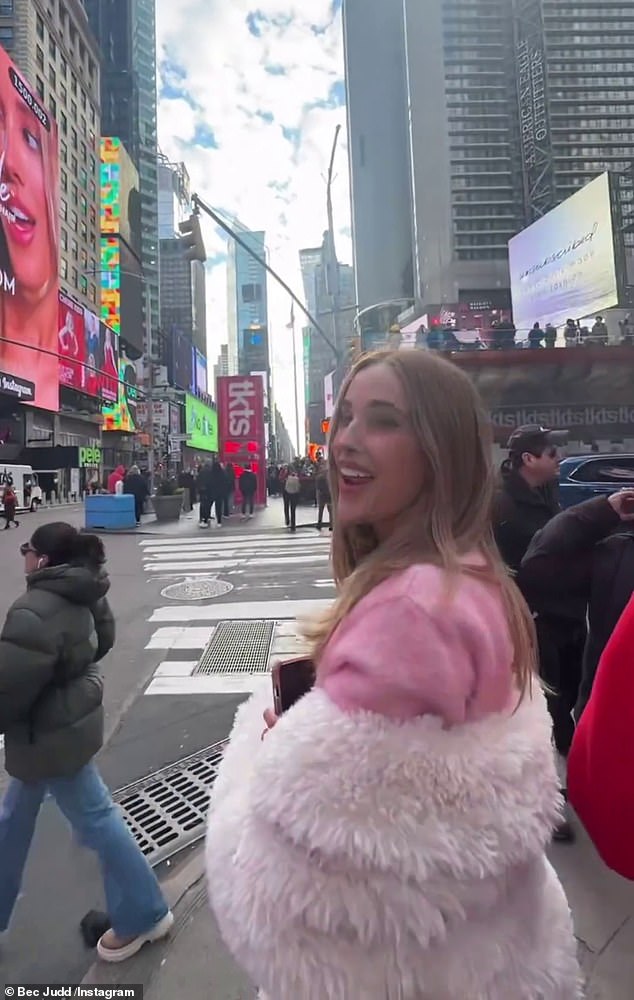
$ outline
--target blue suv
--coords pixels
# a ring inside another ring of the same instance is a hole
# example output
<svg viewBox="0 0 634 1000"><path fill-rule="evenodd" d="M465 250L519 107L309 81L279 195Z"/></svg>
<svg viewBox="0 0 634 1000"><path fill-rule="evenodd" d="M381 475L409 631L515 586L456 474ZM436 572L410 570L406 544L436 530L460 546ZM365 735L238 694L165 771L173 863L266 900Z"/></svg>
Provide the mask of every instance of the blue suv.
<svg viewBox="0 0 634 1000"><path fill-rule="evenodd" d="M561 506L566 508L600 495L610 495L625 487L634 488L634 454L613 454L607 455L587 454L563 459L560 464L559 495Z"/></svg>

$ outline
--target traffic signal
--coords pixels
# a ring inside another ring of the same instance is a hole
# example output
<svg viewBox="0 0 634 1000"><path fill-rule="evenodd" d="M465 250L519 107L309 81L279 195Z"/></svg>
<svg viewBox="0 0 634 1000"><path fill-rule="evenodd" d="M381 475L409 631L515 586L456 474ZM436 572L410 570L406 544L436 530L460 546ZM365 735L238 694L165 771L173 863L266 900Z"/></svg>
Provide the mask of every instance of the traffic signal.
<svg viewBox="0 0 634 1000"><path fill-rule="evenodd" d="M193 214L184 222L179 224L179 229L181 234L180 241L185 251L185 256L187 260L205 262L207 258L206 252L202 236L199 215Z"/></svg>

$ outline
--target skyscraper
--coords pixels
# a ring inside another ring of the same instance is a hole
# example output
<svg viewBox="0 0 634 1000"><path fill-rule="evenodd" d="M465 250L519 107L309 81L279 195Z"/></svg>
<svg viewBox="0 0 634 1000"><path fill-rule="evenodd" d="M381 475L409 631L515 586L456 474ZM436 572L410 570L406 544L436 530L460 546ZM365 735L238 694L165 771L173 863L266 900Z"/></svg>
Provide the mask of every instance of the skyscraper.
<svg viewBox="0 0 634 1000"><path fill-rule="evenodd" d="M270 371L268 332L268 307L266 271L243 247L231 240L228 249L228 284L229 290L228 315L230 364L235 357L237 374L249 374L255 371ZM262 260L266 255L265 232L240 231L241 238Z"/></svg>
<svg viewBox="0 0 634 1000"><path fill-rule="evenodd" d="M142 241L141 254L144 277L148 291L147 301L151 312L149 328L154 336L160 321L159 278L156 48L155 0L83 0L89 20L102 52L101 96L102 114L102 134L119 137L126 146L139 172L141 201ZM148 347L148 353L153 354L156 348L153 341Z"/></svg>
<svg viewBox="0 0 634 1000"><path fill-rule="evenodd" d="M338 263L338 301L339 311L336 324L333 309L333 300L328 288L328 263L330 259L327 231L321 247L300 250L300 264L303 280L305 301L309 312L318 320L334 344L337 340L339 351L343 354L353 333L355 293L354 270L348 265ZM319 331L307 325L303 330L304 389L306 412L306 429L310 443L323 444L326 439L321 426L325 416L325 379L337 366L337 358Z"/></svg>
<svg viewBox="0 0 634 1000"><path fill-rule="evenodd" d="M416 293L423 303L455 303L474 295L494 299L499 291L509 287L507 255L508 240L523 226L523 194L519 154L512 4L505 0L404 0L409 120L409 160L411 165L412 215L414 222L414 269ZM424 38L424 58L420 58L420 45Z"/></svg>
<svg viewBox="0 0 634 1000"><path fill-rule="evenodd" d="M355 279L357 292L356 301L362 309L380 301L413 297L412 232L413 224L409 165L405 45L402 3L391 0L345 0L343 6L344 40Z"/></svg>
<svg viewBox="0 0 634 1000"><path fill-rule="evenodd" d="M179 329L188 336L198 350L206 357L206 276L204 263L199 260L189 260L180 238L179 226L190 217L192 210L190 179L186 166L183 162L171 163L164 154L158 153L158 221L159 237L161 322L164 330Z"/></svg>
<svg viewBox="0 0 634 1000"><path fill-rule="evenodd" d="M403 0L403 17L392 0L345 0L344 11L354 249L359 306L397 296L405 286L398 284L395 264L412 258L412 292L423 307L471 302L501 308L509 304L508 241L517 232L605 170L628 170L634 158L634 120L631 113L634 8L620 0L586 0L581 6L549 0Z"/></svg>

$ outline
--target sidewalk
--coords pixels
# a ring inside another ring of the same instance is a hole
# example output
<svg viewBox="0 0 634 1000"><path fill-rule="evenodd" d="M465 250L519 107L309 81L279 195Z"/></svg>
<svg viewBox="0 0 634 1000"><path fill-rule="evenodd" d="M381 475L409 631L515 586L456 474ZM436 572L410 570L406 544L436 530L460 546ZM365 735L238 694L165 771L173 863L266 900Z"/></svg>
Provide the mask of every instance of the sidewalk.
<svg viewBox="0 0 634 1000"><path fill-rule="evenodd" d="M112 985L134 982L144 984L144 1000L171 1000L178 996L193 1000L253 1000L255 992L224 946L206 900L203 849L200 845L179 873L163 884L175 914L175 928L165 943L145 947L135 959L120 966L94 965L85 980L87 984ZM583 830L575 823L579 839L575 845L556 845L551 850L551 859L565 887L573 913L583 971L588 980L586 1000L632 1000L632 956L634 952L634 886L606 869Z"/></svg>
<svg viewBox="0 0 634 1000"><path fill-rule="evenodd" d="M256 990L237 966L222 942L208 903L204 878L204 851L200 845L177 873L161 883L175 917L174 927L167 941L146 947L131 960L120 965L109 965L98 962L90 969L82 985L113 987L131 983L142 984L144 1000L175 1000L178 996L190 1000L255 1000Z"/></svg>
<svg viewBox="0 0 634 1000"><path fill-rule="evenodd" d="M182 514L178 522L160 523L151 515L144 515L141 526L131 533L137 534L160 535L176 538L186 538L193 535L204 537L206 533L235 533L253 534L263 532L285 530L283 504L282 498L269 498L267 507L257 508L251 520L243 521L239 513L234 514L229 518L224 518L220 529L213 519L207 532L198 526L198 504L189 514ZM316 528L317 507L304 505L297 508L297 530L302 531Z"/></svg>

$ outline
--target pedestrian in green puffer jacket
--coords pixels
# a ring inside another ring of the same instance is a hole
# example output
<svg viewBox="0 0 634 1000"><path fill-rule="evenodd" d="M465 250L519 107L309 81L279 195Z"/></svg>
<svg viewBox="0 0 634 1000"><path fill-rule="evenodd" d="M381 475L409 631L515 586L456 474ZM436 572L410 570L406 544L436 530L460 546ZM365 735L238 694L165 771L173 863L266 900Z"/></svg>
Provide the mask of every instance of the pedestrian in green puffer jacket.
<svg viewBox="0 0 634 1000"><path fill-rule="evenodd" d="M103 741L103 682L98 664L115 644L115 622L106 596L111 584L104 568L105 556L102 541L95 535L81 533L64 522L43 525L19 549L25 561L26 592L12 604L0 636L0 731L5 734L6 769L12 777L0 808L0 931L7 929L20 888L22 876L43 798L49 791L81 842L99 854L111 927L96 945L101 959L120 963L135 954L146 942L165 937L174 921L155 877L102 780L93 760Z"/></svg>

